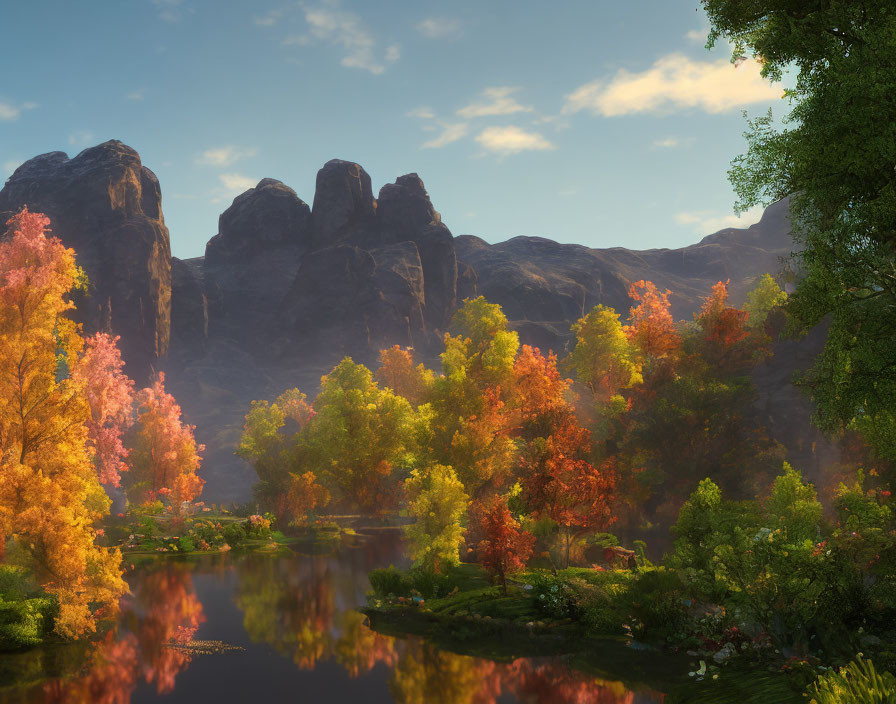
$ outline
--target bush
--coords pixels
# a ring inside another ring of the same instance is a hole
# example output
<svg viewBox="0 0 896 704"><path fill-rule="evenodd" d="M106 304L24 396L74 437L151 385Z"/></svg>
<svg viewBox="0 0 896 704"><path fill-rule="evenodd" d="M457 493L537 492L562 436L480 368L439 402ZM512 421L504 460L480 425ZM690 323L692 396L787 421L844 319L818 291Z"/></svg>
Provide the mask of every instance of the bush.
<svg viewBox="0 0 896 704"><path fill-rule="evenodd" d="M685 604L686 594L679 576L673 571L662 568L639 570L624 598L626 609L631 616L643 625L643 635L657 635L665 637L681 629L687 619L687 610Z"/></svg>
<svg viewBox="0 0 896 704"><path fill-rule="evenodd" d="M234 522L224 526L222 533L224 540L233 548L238 546L245 540L247 536L242 524Z"/></svg>
<svg viewBox="0 0 896 704"><path fill-rule="evenodd" d="M412 586L405 573L390 565L390 567L383 569L376 569L370 572L368 576L371 586L375 595L381 598L385 598L389 596L409 596Z"/></svg>
<svg viewBox="0 0 896 704"><path fill-rule="evenodd" d="M196 548L194 541L188 536L181 536L178 541L178 550L185 552L193 552Z"/></svg>
<svg viewBox="0 0 896 704"><path fill-rule="evenodd" d="M423 598L427 599L440 598L445 596L451 591L453 584L450 574L439 574L423 569L412 569L409 574L412 589L417 591Z"/></svg>
<svg viewBox="0 0 896 704"><path fill-rule="evenodd" d="M147 539L151 539L159 536L161 532L160 527L157 521L150 517L144 517L140 522L139 527L137 532L141 534Z"/></svg>
<svg viewBox="0 0 896 704"><path fill-rule="evenodd" d="M807 691L811 704L896 704L896 678L889 672L877 673L871 660L864 660L860 654L855 660L838 671L829 671L821 676Z"/></svg>
<svg viewBox="0 0 896 704"><path fill-rule="evenodd" d="M574 616L577 610L575 596L568 584L560 577L547 572L538 572L533 575L531 582L533 589L533 595L537 609L544 614L554 619L564 619Z"/></svg>
<svg viewBox="0 0 896 704"><path fill-rule="evenodd" d="M24 569L10 566L0 566L0 650L14 650L38 645L52 632L55 619L58 614L58 600L39 589Z"/></svg>

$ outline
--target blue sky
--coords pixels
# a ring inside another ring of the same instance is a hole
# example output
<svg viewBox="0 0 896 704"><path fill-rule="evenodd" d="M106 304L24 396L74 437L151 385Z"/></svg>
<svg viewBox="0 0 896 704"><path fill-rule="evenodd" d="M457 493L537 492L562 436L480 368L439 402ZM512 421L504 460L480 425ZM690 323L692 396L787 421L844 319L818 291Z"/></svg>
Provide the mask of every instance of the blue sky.
<svg viewBox="0 0 896 704"><path fill-rule="evenodd" d="M476 234L494 243L517 235L537 235L594 247L681 247L725 226L755 222L756 211L736 219L726 173L730 160L744 148L742 111L785 113L781 86L761 81L754 61L732 67L726 46L704 50L707 23L698 0L566 0L557 4L520 0L431 2L333 0L230 2L223 0L1 0L0 179L5 180L24 159L57 149L71 154L113 137L133 146L161 180L164 212L176 257L198 256L217 229L217 218L236 195L266 176L281 179L310 204L317 170L331 157L357 161L370 173L375 191L405 172L417 171L453 234Z"/></svg>

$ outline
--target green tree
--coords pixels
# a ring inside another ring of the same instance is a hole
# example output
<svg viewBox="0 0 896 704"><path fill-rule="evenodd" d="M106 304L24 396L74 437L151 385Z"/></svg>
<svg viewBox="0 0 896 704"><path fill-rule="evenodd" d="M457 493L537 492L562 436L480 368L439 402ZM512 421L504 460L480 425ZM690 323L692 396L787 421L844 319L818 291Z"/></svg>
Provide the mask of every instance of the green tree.
<svg viewBox="0 0 896 704"><path fill-rule="evenodd" d="M378 511L390 508L396 502L399 482L398 472L412 461L409 452L413 425L413 412L407 400L388 389L381 388L373 379L370 370L346 357L327 375L323 377L321 391L314 401L315 415L309 423L304 441L319 471L319 479L338 503L368 511Z"/></svg>
<svg viewBox="0 0 896 704"><path fill-rule="evenodd" d="M405 489L409 502L409 511L415 522L404 529L410 544L410 553L415 565L432 572L440 572L443 566L452 566L459 563L459 550L464 541L464 527L462 523L469 505L469 498L464 490L464 486L451 467L436 464L426 469L414 469L405 483Z"/></svg>
<svg viewBox="0 0 896 704"><path fill-rule="evenodd" d="M770 312L776 308L782 306L787 300L787 295L771 275L766 272L759 280L754 288L747 293L744 309L748 314L746 323L749 328L761 329L765 324Z"/></svg>
<svg viewBox="0 0 896 704"><path fill-rule="evenodd" d="M887 458L896 458L896 412L891 401L896 394L896 348L891 341L896 325L896 127L896 8L891 0L844 0L795 4L790 0L702 0L712 26L708 45L720 38L733 42L735 58L751 52L762 60L764 75L777 80L791 65L796 73L796 86L787 92L793 108L781 130L774 129L770 114L749 122L747 153L735 159L729 174L738 194L738 210L789 196L794 234L799 243L802 278L787 308L803 324L812 326L829 317L831 325L824 350L803 380L816 404L818 425L831 432L853 425Z"/></svg>
<svg viewBox="0 0 896 704"><path fill-rule="evenodd" d="M605 401L615 396L622 389L627 389L642 382L641 363L637 349L626 334L618 314L611 308L599 304L585 316L571 326L576 338L576 344L566 361L567 365L575 372L577 380L588 387L595 398Z"/></svg>
<svg viewBox="0 0 896 704"><path fill-rule="evenodd" d="M293 484L292 472L308 471L308 461L303 461L307 456L302 441L302 431L314 412L303 393L296 389L289 389L282 394L273 402L263 401L253 401L245 420L244 431L235 453L252 464L259 478L254 490L256 498L263 507L272 510L281 518L286 514L288 493Z"/></svg>

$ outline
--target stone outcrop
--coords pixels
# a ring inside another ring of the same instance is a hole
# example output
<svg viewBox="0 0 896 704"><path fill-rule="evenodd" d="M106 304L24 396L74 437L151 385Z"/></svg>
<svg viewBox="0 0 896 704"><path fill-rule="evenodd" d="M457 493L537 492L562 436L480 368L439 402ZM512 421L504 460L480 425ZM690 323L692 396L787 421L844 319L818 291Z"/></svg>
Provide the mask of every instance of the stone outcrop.
<svg viewBox="0 0 896 704"><path fill-rule="evenodd" d="M75 249L78 263L86 272L89 282L87 294L76 297L78 319L84 324L85 332L106 331L121 336L121 346L127 372L140 383L145 382L169 347L171 304L171 259L168 233L161 210L161 191L156 175L143 165L136 151L115 139L85 150L71 159L63 152L53 152L33 158L16 169L0 192L0 220L5 221L24 206L50 217L52 231L65 245Z"/></svg>
<svg viewBox="0 0 896 704"><path fill-rule="evenodd" d="M219 231L207 244L203 266L206 295L208 299L210 333L214 336L233 339L250 349L265 340L267 331L275 322L273 317L283 297L293 284L303 255L309 250L311 241L311 210L291 189L275 179L263 179L253 188L236 197L231 206L219 217Z"/></svg>
<svg viewBox="0 0 896 704"><path fill-rule="evenodd" d="M359 164L333 158L318 171L312 211L313 234L312 239L314 248L319 249L346 243L357 243L375 228L376 204L373 197L370 177Z"/></svg>

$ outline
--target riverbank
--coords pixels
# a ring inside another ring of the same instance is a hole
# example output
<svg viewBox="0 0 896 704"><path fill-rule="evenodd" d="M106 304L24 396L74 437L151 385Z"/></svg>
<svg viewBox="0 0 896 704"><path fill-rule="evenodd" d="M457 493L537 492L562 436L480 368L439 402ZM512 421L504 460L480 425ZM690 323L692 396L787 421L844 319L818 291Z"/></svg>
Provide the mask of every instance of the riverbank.
<svg viewBox="0 0 896 704"><path fill-rule="evenodd" d="M702 701L775 702L801 701L807 686L829 668L816 657L807 655L800 657L779 651L764 634L737 620L720 605L694 603L685 596L673 571L651 566L628 570L570 568L556 572L538 568L517 574L504 593L477 564L463 564L437 577L392 568L374 571L369 578L374 589L364 610L374 631L393 636L421 636L443 649L493 660L547 656L567 658L576 669L625 682L647 682L654 688L669 693L670 701Z"/></svg>

